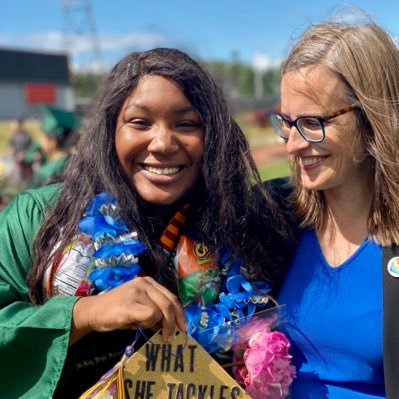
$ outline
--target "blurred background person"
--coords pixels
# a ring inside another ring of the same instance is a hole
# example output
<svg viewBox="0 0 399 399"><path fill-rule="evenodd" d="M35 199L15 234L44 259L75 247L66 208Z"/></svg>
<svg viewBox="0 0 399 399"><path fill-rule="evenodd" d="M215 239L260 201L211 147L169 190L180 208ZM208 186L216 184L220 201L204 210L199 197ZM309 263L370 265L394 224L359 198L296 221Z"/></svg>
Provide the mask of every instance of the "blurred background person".
<svg viewBox="0 0 399 399"><path fill-rule="evenodd" d="M67 111L45 104L45 115L41 123L40 148L43 155L43 159L34 176L32 182L33 187L41 186L55 179L61 175L68 160L72 150L77 141L78 137L77 129L81 121L75 112Z"/></svg>
<svg viewBox="0 0 399 399"><path fill-rule="evenodd" d="M32 163L27 162L25 156L31 145L32 141L31 135L24 126L24 120L20 116L11 121L10 125L11 131L11 138L9 142L9 147L15 166L13 176L15 183L24 185L25 186L31 182L33 172L32 167Z"/></svg>

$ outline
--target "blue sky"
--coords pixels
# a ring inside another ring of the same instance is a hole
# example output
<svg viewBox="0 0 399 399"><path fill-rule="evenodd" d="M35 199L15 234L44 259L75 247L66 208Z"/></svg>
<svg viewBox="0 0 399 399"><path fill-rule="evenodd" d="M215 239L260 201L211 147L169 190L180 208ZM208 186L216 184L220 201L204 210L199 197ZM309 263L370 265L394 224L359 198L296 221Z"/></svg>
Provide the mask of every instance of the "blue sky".
<svg viewBox="0 0 399 399"><path fill-rule="evenodd" d="M129 51L144 50L158 46L177 47L202 60L229 60L235 51L241 60L264 68L278 64L287 53L293 41L310 22L329 19L333 16L347 20L357 20L361 9L389 31L395 38L399 36L399 1L359 0L348 3L331 0L128 0L90 0L101 54L100 64L109 68ZM78 7L84 0L2 0L0 4L0 47L13 47L46 51L67 52L71 55L71 66L84 68L95 67L97 60L88 21ZM69 14L64 12L64 5L68 2L74 6Z"/></svg>

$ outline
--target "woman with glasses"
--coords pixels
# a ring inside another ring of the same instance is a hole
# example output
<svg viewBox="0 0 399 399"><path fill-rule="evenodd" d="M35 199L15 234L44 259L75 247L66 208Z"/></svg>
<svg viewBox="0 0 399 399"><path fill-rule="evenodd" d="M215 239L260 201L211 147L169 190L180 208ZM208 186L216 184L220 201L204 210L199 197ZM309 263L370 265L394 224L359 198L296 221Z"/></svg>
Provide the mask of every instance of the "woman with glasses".
<svg viewBox="0 0 399 399"><path fill-rule="evenodd" d="M292 393L294 399L320 398L341 399L399 398L399 112L399 51L389 34L373 23L354 25L335 23L324 23L310 27L291 51L282 68L281 97L281 112L271 115L272 124L277 134L286 141L292 167L291 194L286 200L301 228L297 250L279 291L279 302L287 305L287 331L293 344L293 357L298 371Z"/></svg>

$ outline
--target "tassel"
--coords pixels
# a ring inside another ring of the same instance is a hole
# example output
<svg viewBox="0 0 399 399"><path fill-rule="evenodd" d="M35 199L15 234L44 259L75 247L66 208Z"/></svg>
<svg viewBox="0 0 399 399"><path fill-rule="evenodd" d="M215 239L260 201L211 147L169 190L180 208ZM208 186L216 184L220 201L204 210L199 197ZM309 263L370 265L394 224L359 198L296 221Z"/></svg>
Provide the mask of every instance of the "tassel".
<svg viewBox="0 0 399 399"><path fill-rule="evenodd" d="M135 342L131 346L127 346L124 354L121 360L110 370L94 385L84 392L78 399L126 399L124 385L124 367L126 362L134 352L133 346Z"/></svg>

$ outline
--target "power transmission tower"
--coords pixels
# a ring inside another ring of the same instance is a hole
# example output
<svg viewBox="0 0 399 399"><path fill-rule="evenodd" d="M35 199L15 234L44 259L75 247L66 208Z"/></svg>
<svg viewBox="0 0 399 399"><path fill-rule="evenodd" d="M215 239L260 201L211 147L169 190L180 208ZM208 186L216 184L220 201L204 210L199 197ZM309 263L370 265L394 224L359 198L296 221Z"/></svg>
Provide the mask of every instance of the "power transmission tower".
<svg viewBox="0 0 399 399"><path fill-rule="evenodd" d="M64 44L66 49L81 48L77 53L81 53L77 56L78 62L82 69L105 70L105 65L101 51L99 39L97 33L95 20L92 7L91 0L63 0L64 30Z"/></svg>

